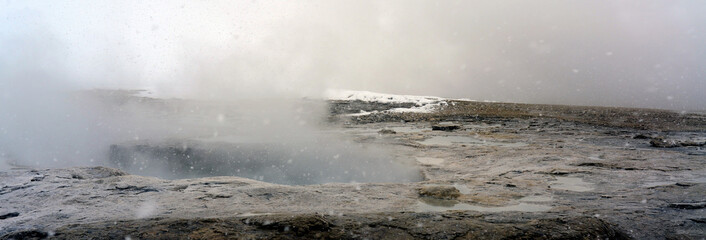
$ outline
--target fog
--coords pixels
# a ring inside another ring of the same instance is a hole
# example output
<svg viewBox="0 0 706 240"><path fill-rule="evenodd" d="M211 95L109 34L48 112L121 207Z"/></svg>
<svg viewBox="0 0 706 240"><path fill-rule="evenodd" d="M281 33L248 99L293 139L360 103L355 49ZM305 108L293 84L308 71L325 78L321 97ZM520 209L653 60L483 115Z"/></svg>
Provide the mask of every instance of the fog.
<svg viewBox="0 0 706 240"><path fill-rule="evenodd" d="M124 1L6 1L0 1L0 144L22 158L52 166L78 165L91 162L104 155L103 149L109 144L147 136L174 137L180 119L146 124L153 109L130 109L132 117L148 114L142 118L128 120L117 113L101 113L101 108L70 96L78 89L147 89L162 97L228 101L314 98L330 88L514 102L638 107L694 111L706 111L706 65L706 5L696 1L494 1ZM263 119L281 119L281 125L267 134L298 128L291 120L297 107L253 104L243 110L258 117L257 124ZM220 113L215 110L204 118L214 121Z"/></svg>
<svg viewBox="0 0 706 240"><path fill-rule="evenodd" d="M337 88L514 102L650 107L684 110L704 110L706 87L703 83L706 57L706 5L691 1L613 1L607 2L585 1L232 1L61 1L3 1L0 21L3 43L13 38L22 43L12 46L17 51L36 50L46 61L64 66L47 69L37 68L36 62L25 63L26 67L53 75L65 75L68 82L82 88L150 88L167 95L199 97L242 97L281 94L314 96L327 88ZM3 62L18 62L18 56L3 54Z"/></svg>

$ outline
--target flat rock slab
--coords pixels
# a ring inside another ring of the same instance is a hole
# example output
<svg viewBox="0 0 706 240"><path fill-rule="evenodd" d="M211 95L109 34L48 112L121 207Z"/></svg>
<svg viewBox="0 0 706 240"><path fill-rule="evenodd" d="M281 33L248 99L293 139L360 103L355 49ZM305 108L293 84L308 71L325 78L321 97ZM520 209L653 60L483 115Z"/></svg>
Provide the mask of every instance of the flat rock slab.
<svg viewBox="0 0 706 240"><path fill-rule="evenodd" d="M129 238L136 239L631 239L613 225L596 218L582 217L563 219L538 219L507 223L497 223L483 220L482 216L456 212L444 214L440 213L386 213L333 215L301 214L295 215L287 214L229 218L189 219L150 219L112 222L113 221L67 226L50 233L38 231L20 231L0 237L0 239L25 238L41 238L49 236L53 239L97 239L125 239Z"/></svg>

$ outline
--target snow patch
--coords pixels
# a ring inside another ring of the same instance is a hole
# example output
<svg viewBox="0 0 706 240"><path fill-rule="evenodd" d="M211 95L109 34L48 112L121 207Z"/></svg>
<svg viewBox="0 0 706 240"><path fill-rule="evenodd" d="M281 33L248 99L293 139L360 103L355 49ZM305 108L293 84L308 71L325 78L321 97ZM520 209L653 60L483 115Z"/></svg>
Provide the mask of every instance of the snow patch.
<svg viewBox="0 0 706 240"><path fill-rule="evenodd" d="M429 113L434 111L442 107L442 106L446 106L448 104L444 101L439 101L439 102L427 104L420 106L409 108L397 108L386 111L389 112L393 112L402 113L406 112L419 113Z"/></svg>
<svg viewBox="0 0 706 240"><path fill-rule="evenodd" d="M445 98L430 96L400 95L380 93L365 91L342 90L336 89L330 89L325 91L324 96L326 99L331 100L359 101L385 103L414 103L415 106L408 108L396 108L383 111L385 113L404 113L408 112L415 113L429 113L434 111L443 106L448 105ZM352 114L348 114L348 116L360 116L375 113L378 111L372 112L363 112Z"/></svg>
<svg viewBox="0 0 706 240"><path fill-rule="evenodd" d="M414 103L418 106L434 103L445 100L444 98L432 96L397 95L392 94L378 93L366 91L340 90L336 89L328 89L324 95L326 99L333 100L347 100L352 101L357 100L370 102L389 103Z"/></svg>
<svg viewBox="0 0 706 240"><path fill-rule="evenodd" d="M362 116L369 115L374 113L378 113L380 111L375 111L369 112L361 110L359 113L346 114L346 116Z"/></svg>

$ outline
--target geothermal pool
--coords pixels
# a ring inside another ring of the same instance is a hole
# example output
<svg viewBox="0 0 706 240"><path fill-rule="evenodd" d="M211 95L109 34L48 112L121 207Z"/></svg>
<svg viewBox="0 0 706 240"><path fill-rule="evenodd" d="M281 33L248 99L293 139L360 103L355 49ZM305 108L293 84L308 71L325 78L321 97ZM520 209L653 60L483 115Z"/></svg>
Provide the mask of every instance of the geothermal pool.
<svg viewBox="0 0 706 240"><path fill-rule="evenodd" d="M151 176L167 179L176 179L221 176L238 176L271 183L291 185L305 185L329 183L356 183L376 182L395 183L414 182L424 180L414 162L406 162L396 159L381 149L371 146L325 140L315 144L311 142L254 142L246 139L230 138L211 139L175 140L150 142L146 141L115 144L110 147L110 162L119 168L136 175Z"/></svg>

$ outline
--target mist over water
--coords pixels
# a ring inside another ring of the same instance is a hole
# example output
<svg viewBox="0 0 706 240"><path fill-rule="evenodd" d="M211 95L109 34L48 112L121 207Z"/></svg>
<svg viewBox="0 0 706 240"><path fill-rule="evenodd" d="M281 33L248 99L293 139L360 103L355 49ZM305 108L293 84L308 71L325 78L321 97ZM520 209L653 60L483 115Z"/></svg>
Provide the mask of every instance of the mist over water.
<svg viewBox="0 0 706 240"><path fill-rule="evenodd" d="M54 167L104 164L106 147L113 143L146 139L161 139L221 133L223 108L215 107L203 113L203 119L182 119L179 114L199 110L199 106L177 105L168 115L163 107L129 103L111 107L94 98L77 95L75 91L95 88L114 89L148 89L160 96L226 102L250 101L241 105L238 116L250 116L238 123L244 129L263 130L248 136L306 136L325 109L321 107L306 107L309 114L301 114L300 107L284 103L303 97L319 97L324 90L331 88L515 102L659 108L706 111L706 65L706 5L693 1L468 1L63 1L5 1L0 2L0 149L5 158L15 159L24 165Z"/></svg>

